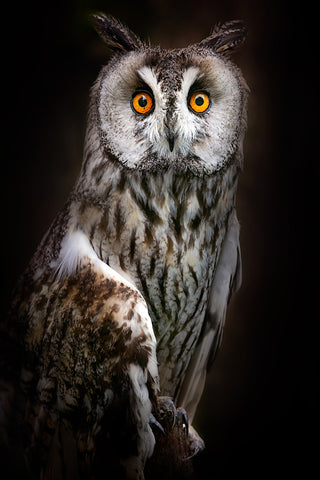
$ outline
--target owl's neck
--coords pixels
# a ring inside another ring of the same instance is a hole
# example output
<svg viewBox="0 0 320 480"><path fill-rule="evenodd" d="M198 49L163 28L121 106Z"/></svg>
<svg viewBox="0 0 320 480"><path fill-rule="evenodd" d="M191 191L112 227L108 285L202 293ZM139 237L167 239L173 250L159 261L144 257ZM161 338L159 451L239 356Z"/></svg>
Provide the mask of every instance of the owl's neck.
<svg viewBox="0 0 320 480"><path fill-rule="evenodd" d="M188 244L202 232L203 228L208 229L207 224L212 226L224 223L226 217L234 205L238 172L238 167L234 164L212 176L196 177L192 175L181 175L170 169L162 172L149 172L135 171L121 168L114 161L102 161L89 170L78 183L73 195L74 201L74 212L77 222L89 237L100 258L105 261L116 255L123 259L130 257L137 246L152 244L159 235L165 235L174 242L180 245ZM131 251L125 251L125 244Z"/></svg>

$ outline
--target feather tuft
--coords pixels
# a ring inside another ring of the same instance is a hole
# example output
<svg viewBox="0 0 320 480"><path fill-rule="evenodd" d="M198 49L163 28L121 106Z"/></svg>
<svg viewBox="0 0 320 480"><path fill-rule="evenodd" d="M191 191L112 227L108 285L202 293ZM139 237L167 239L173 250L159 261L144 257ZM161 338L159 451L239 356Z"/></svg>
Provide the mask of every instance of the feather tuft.
<svg viewBox="0 0 320 480"><path fill-rule="evenodd" d="M244 42L246 38L247 33L247 29L244 23L240 20L234 20L221 24L217 24L214 28L211 35L199 43L198 46L209 48L218 53L223 54L228 54L233 52L241 46Z"/></svg>
<svg viewBox="0 0 320 480"><path fill-rule="evenodd" d="M118 53L123 53L136 50L143 47L143 43L133 32L123 25L117 20L111 16L108 16L102 13L91 14L91 20L94 27L111 52Z"/></svg>

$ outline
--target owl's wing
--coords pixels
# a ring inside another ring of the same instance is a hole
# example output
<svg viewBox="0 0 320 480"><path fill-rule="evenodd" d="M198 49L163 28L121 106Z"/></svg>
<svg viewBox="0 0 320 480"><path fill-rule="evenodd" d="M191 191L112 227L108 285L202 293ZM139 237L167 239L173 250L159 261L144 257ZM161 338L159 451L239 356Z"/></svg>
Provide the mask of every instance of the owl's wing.
<svg viewBox="0 0 320 480"><path fill-rule="evenodd" d="M235 209L230 215L226 234L217 266L209 297L208 306L202 330L192 357L188 367L187 372L178 396L177 404L183 406L187 412L191 424L203 391L207 372L214 360L221 343L226 314L226 309L232 294L240 287L242 278L241 269L241 258L239 238L240 228Z"/></svg>
<svg viewBox="0 0 320 480"><path fill-rule="evenodd" d="M138 472L142 474L144 463L152 453L155 440L149 424L151 420L152 399L157 387L156 343L146 303L136 288L98 258L84 233L77 231L67 237L63 242L59 259L29 279L27 298L21 296L15 299L18 311L17 323L23 336L23 362L17 389L20 393L18 417L25 418L22 422L24 451L32 471L40 472L42 478L78 478L78 472L85 474L101 465L106 465L106 456L109 472L113 461L115 469L122 463L130 478L138 478ZM120 478L117 471L115 478Z"/></svg>

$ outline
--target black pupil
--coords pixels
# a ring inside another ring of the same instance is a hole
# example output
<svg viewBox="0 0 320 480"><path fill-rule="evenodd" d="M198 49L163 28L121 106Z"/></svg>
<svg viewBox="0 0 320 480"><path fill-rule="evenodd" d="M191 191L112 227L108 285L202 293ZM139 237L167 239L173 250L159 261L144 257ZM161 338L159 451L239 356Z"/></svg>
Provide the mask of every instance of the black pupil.
<svg viewBox="0 0 320 480"><path fill-rule="evenodd" d="M147 98L144 95L139 99L138 103L141 108L145 108L146 107L148 102Z"/></svg>
<svg viewBox="0 0 320 480"><path fill-rule="evenodd" d="M196 97L195 102L197 106L202 106L204 103L204 99L203 97L199 95L199 96Z"/></svg>

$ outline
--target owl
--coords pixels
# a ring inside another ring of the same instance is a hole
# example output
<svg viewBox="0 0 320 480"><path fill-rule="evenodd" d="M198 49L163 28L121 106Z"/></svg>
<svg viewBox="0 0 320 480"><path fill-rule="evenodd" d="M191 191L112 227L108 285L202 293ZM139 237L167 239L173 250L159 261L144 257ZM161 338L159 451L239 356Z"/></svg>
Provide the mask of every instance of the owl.
<svg viewBox="0 0 320 480"><path fill-rule="evenodd" d="M204 387L206 375L220 345L228 301L241 284L241 265L238 222L235 205L238 175L242 167L248 88L240 70L229 60L229 54L244 42L245 29L241 22L233 21L217 26L209 37L186 48L167 50L146 44L118 21L102 13L92 16L93 24L108 48L110 58L92 87L82 167L77 181L64 207L54 220L17 285L10 312L2 330L1 411L3 441L21 471L35 479L121 478L144 479L154 459L181 455L179 468L203 447L203 441L191 425Z"/></svg>

